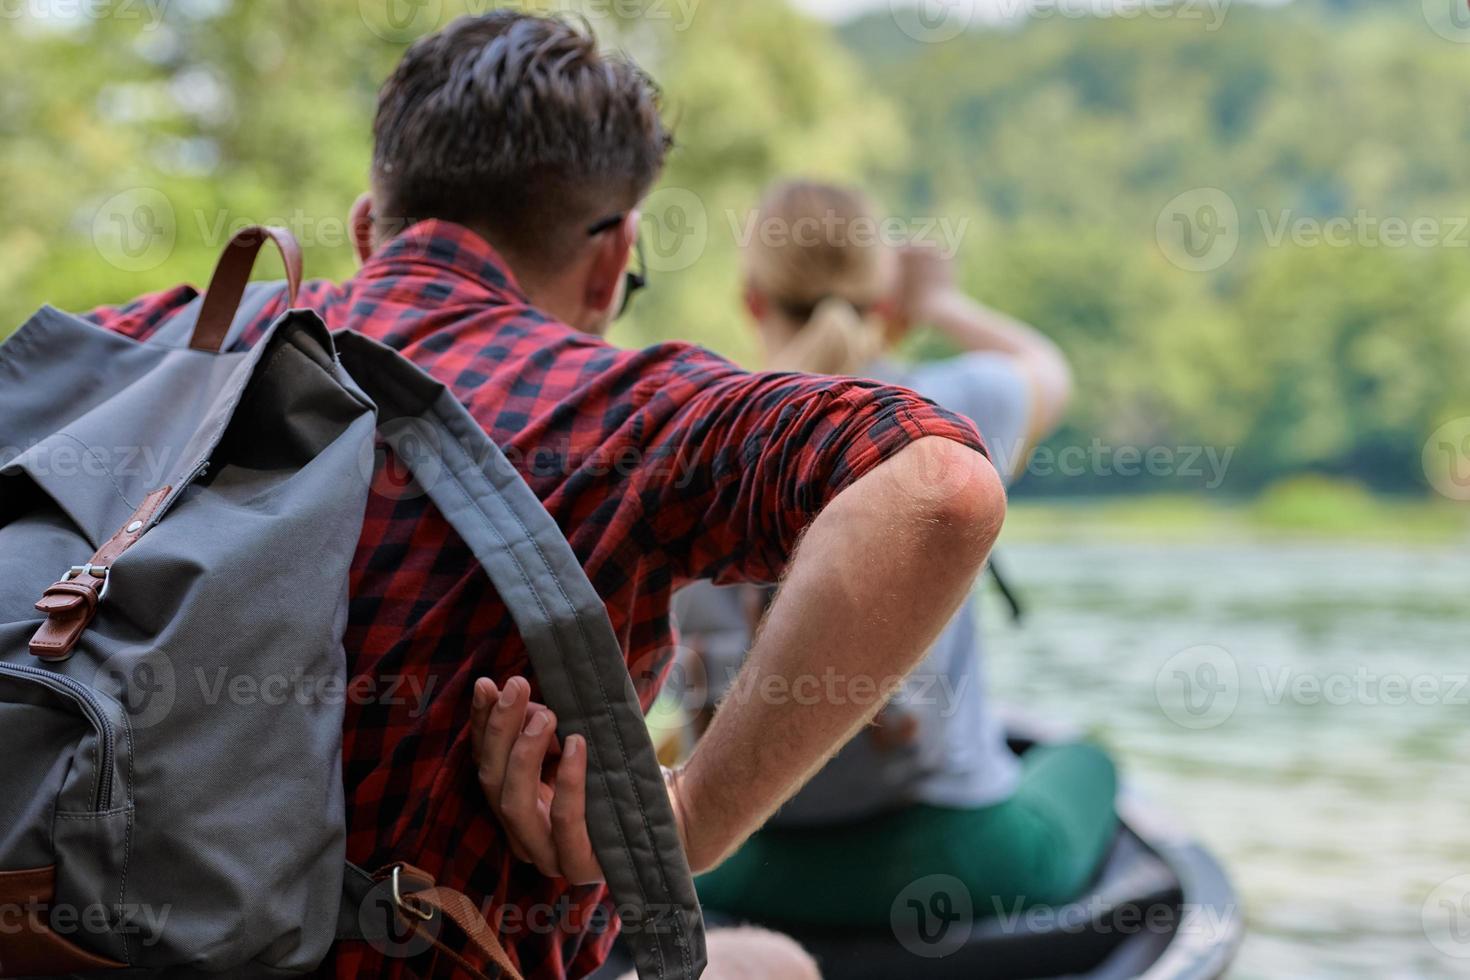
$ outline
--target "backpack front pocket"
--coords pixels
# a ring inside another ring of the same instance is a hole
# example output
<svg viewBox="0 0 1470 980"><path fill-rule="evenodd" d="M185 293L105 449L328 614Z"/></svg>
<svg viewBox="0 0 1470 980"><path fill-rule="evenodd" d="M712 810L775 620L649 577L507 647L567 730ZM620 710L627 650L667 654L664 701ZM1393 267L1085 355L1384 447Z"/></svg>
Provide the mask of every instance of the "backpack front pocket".
<svg viewBox="0 0 1470 980"><path fill-rule="evenodd" d="M0 794L0 907L13 927L0 933L0 977L56 974L121 967L126 957L126 940L116 932L121 916L131 811L124 772L130 746L125 712L117 702L60 673L26 665L0 664L0 741L5 757L4 792Z"/></svg>
<svg viewBox="0 0 1470 980"><path fill-rule="evenodd" d="M0 741L7 755L7 797L0 800L0 866L10 864L8 832L24 819L24 808L45 804L56 810L75 812L104 812L112 809L117 785L116 763L126 726L123 710L115 701L64 675L38 667L0 664Z"/></svg>

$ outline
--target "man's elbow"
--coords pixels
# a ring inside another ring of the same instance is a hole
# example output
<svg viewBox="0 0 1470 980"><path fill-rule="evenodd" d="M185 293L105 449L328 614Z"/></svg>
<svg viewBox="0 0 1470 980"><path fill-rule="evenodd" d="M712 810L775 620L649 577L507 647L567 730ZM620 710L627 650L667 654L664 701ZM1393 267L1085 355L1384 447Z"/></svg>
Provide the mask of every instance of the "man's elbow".
<svg viewBox="0 0 1470 980"><path fill-rule="evenodd" d="M989 459L969 447L945 439L929 438L915 444L913 465L926 490L919 495L921 515L937 542L957 560L978 567L985 561L1001 529L1006 514L1006 495L1002 481Z"/></svg>
<svg viewBox="0 0 1470 980"><path fill-rule="evenodd" d="M1007 512L1007 498L1002 480L989 459L972 452L966 463L968 472L963 484L939 516L941 524L955 529L957 544L977 568L986 561L1001 530Z"/></svg>

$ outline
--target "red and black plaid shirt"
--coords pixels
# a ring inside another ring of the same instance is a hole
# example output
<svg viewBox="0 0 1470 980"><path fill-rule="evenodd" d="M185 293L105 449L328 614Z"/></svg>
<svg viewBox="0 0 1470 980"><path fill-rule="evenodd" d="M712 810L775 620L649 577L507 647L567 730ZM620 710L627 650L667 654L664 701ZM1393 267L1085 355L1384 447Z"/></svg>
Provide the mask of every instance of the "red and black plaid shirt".
<svg viewBox="0 0 1470 980"><path fill-rule="evenodd" d="M321 280L305 284L297 305L317 310L332 331L351 328L396 348L452 390L521 472L564 532L604 601L647 709L672 660L670 595L691 580L775 581L807 523L841 490L917 438L938 435L985 451L972 425L904 390L854 380L748 373L706 350L678 343L626 351L549 319L531 306L504 263L481 238L454 224L426 221L393 240L342 286ZM350 577L350 621L345 638L350 674L375 696L347 699L344 750L350 860L370 869L406 860L470 895L503 929L502 939L528 979L584 976L603 962L617 927L590 930L586 923L606 920L604 887L572 887L515 860L476 783L467 725L473 681L534 675L507 611L466 546L422 496L396 493L380 469ZM101 325L141 340L197 294L183 286L87 315ZM405 968L363 943L346 943L335 955L339 977L403 975ZM242 341L252 345L284 304L262 313Z"/></svg>

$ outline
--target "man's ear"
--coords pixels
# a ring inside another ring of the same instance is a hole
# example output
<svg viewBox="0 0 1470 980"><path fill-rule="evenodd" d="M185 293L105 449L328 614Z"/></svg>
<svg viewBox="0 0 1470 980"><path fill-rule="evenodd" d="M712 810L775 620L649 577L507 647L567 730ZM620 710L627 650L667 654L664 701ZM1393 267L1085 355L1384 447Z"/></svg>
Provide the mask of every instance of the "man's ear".
<svg viewBox="0 0 1470 980"><path fill-rule="evenodd" d="M609 321L615 304L620 302L624 284L624 276L629 264L639 227L640 213L635 210L629 212L618 226L597 237L585 282L584 302L588 309Z"/></svg>
<svg viewBox="0 0 1470 980"><path fill-rule="evenodd" d="M365 263L371 256L374 250L373 243L373 201L371 193L365 192L356 199L349 213L348 226L354 250L360 264Z"/></svg>

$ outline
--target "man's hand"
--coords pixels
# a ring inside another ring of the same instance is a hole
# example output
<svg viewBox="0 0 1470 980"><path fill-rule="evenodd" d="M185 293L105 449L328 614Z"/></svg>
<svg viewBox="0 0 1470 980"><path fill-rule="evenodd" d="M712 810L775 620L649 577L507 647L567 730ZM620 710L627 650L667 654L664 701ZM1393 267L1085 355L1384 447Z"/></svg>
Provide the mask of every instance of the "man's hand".
<svg viewBox="0 0 1470 980"><path fill-rule="evenodd" d="M603 882L604 875L590 841L586 819L587 751L584 738L574 735L558 746L555 714L547 707L530 700L530 686L524 678L514 677L501 689L490 679L479 679L474 690L471 726L479 779L489 804L506 833L514 854L550 877L561 877L576 885ZM666 780L682 840L687 840L677 772L665 770Z"/></svg>
<svg viewBox="0 0 1470 980"><path fill-rule="evenodd" d="M529 683L516 676L501 690L489 678L477 681L474 692L471 725L479 779L489 804L506 833L514 854L550 877L564 877L573 884L600 883L604 877L588 837L585 817L586 745L579 736L571 736L564 747L557 745L555 715L549 708L531 701ZM558 756L559 760L548 767L548 756ZM543 777L548 769L554 770L549 782Z"/></svg>

